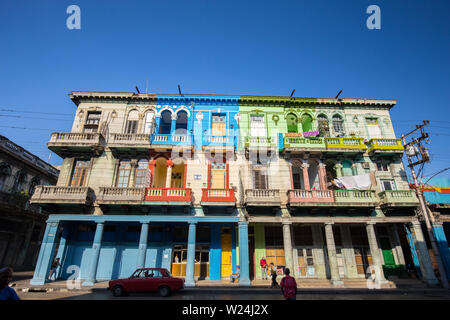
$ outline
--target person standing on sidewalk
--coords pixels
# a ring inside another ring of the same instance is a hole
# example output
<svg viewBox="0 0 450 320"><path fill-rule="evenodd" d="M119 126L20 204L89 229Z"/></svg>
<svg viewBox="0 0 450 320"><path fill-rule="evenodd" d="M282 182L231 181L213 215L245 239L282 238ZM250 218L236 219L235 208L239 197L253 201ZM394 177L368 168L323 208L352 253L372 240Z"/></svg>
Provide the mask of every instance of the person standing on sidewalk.
<svg viewBox="0 0 450 320"><path fill-rule="evenodd" d="M266 257L262 257L261 261L260 259L261 272L262 278L263 280L267 280L268 279L267 276L267 262L265 258Z"/></svg>
<svg viewBox="0 0 450 320"><path fill-rule="evenodd" d="M54 273L55 275L56 273L57 268L60 266L60 258L56 258L52 263L50 270L50 271L49 275L48 280L52 280L51 279ZM56 279L56 274L55 276L55 281Z"/></svg>
<svg viewBox="0 0 450 320"><path fill-rule="evenodd" d="M11 268L3 268L1 269L0 270L0 301L7 300L20 300L20 299L14 289L9 286L9 282L10 283L12 279L13 271Z"/></svg>
<svg viewBox="0 0 450 320"><path fill-rule="evenodd" d="M286 300L296 300L297 288L297 284L294 278L290 276L290 272L289 268L284 269L285 276L281 281L280 286L281 284L281 289Z"/></svg>

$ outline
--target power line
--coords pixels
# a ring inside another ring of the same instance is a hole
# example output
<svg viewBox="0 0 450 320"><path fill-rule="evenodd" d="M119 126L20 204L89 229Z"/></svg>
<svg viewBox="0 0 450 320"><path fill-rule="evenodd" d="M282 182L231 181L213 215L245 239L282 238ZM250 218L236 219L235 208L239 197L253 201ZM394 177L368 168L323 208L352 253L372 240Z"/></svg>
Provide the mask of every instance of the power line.
<svg viewBox="0 0 450 320"><path fill-rule="evenodd" d="M30 113L39 114L56 115L73 116L74 116L73 114L63 113L51 113L32 111L22 110L4 109L0 109L0 111L5 112L23 113Z"/></svg>
<svg viewBox="0 0 450 320"><path fill-rule="evenodd" d="M0 114L0 117L8 117L19 118L34 119L45 120L62 121L71 121L73 120L65 119L56 119L48 118L32 117L21 116L9 115L4 115Z"/></svg>

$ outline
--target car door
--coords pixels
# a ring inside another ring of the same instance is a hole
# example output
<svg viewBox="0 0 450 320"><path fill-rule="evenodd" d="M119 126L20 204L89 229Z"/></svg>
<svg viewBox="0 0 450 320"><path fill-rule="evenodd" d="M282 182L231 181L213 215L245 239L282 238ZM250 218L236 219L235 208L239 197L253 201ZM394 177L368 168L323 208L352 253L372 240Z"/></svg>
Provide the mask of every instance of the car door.
<svg viewBox="0 0 450 320"><path fill-rule="evenodd" d="M143 281L144 280L145 280L144 276L144 272L145 271L141 270L140 271L136 271L128 280L127 278L125 290L128 292L137 292L142 291Z"/></svg>
<svg viewBox="0 0 450 320"><path fill-rule="evenodd" d="M153 270L149 270L148 272L148 276L146 277L145 286L145 291L157 291L159 287L159 285L162 281L162 275L160 271L155 269Z"/></svg>

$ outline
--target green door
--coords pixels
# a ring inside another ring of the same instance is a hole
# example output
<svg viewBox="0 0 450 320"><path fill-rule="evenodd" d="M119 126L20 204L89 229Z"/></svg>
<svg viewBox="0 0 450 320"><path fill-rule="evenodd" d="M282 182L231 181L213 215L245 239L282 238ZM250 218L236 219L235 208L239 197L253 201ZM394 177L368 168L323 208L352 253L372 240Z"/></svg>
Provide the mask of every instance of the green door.
<svg viewBox="0 0 450 320"><path fill-rule="evenodd" d="M380 238L380 243L384 260L384 265L395 265L395 260L392 251L391 245L389 239L390 238L386 238L382 237L384 238Z"/></svg>

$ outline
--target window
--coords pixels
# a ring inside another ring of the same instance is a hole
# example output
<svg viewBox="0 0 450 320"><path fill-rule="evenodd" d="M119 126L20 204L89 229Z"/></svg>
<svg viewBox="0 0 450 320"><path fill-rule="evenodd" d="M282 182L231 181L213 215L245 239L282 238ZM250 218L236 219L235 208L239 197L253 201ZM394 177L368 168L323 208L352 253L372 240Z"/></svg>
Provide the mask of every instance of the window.
<svg viewBox="0 0 450 320"><path fill-rule="evenodd" d="M385 191L394 190L396 190L395 184L394 180L381 180L382 189Z"/></svg>
<svg viewBox="0 0 450 320"><path fill-rule="evenodd" d="M93 133L98 131L98 128L101 116L101 112L99 112L89 111L87 115L86 121L84 127L84 132L93 132Z"/></svg>
<svg viewBox="0 0 450 320"><path fill-rule="evenodd" d="M341 162L342 166L342 172L343 176L353 176L352 163L350 161L346 160L345 160Z"/></svg>
<svg viewBox="0 0 450 320"><path fill-rule="evenodd" d="M265 127L264 116L255 115L251 115L250 118L250 135L254 137L265 137L266 135Z"/></svg>
<svg viewBox="0 0 450 320"><path fill-rule="evenodd" d="M329 125L328 120L326 116L322 114L321 113L318 117L318 129L320 133L320 136L324 137L328 137L330 136L329 131Z"/></svg>
<svg viewBox="0 0 450 320"><path fill-rule="evenodd" d="M389 171L388 166L388 164L386 163L378 162L377 164L376 162L377 168L377 170L380 171Z"/></svg>
<svg viewBox="0 0 450 320"><path fill-rule="evenodd" d="M212 117L212 123L211 134L214 136L225 136L226 134L226 115L222 114L213 114Z"/></svg>
<svg viewBox="0 0 450 320"><path fill-rule="evenodd" d="M30 196L34 194L35 189L38 184L39 186L40 180L38 177L34 177L31 181L29 188L29 194Z"/></svg>
<svg viewBox="0 0 450 320"><path fill-rule="evenodd" d="M312 160L311 159L308 163L309 165L308 170L309 182L311 190L319 190L321 189L320 184L319 172L318 168L318 164L316 161Z"/></svg>
<svg viewBox="0 0 450 320"><path fill-rule="evenodd" d="M81 187L86 185L87 176L90 165L90 160L76 160L75 162L74 169L72 175L70 186L77 186Z"/></svg>
<svg viewBox="0 0 450 320"><path fill-rule="evenodd" d="M211 165L211 179L210 183L211 189L225 189L226 187L226 164L224 159L219 162L212 162ZM216 157L214 157L214 161L216 161Z"/></svg>
<svg viewBox="0 0 450 320"><path fill-rule="evenodd" d="M254 187L256 189L267 189L268 187L268 180L267 167L263 165L253 165L253 169Z"/></svg>
<svg viewBox="0 0 450 320"><path fill-rule="evenodd" d="M305 113L302 117L302 131L305 132L309 132L313 131L312 119L310 115L306 114Z"/></svg>
<svg viewBox="0 0 450 320"><path fill-rule="evenodd" d="M131 162L128 160L124 160L120 161L119 169L117 177L117 187L123 188L127 188L128 186L130 176L131 168Z"/></svg>
<svg viewBox="0 0 450 320"><path fill-rule="evenodd" d="M133 110L128 113L128 117L125 130L125 133L129 134L133 134L137 133L138 124L139 120L139 114L137 110Z"/></svg>
<svg viewBox="0 0 450 320"><path fill-rule="evenodd" d="M4 163L3 163L1 164L0 165L0 191L5 189L6 187L6 183L8 178L11 174L11 168L8 164Z"/></svg>
<svg viewBox="0 0 450 320"><path fill-rule="evenodd" d="M148 164L148 160L146 159L142 159L138 161L138 165L136 169L135 180L135 187L140 188L144 187L148 187L150 182L150 176Z"/></svg>
<svg viewBox="0 0 450 320"><path fill-rule="evenodd" d="M305 189L304 185L303 174L303 170L301 166L299 165L294 165L292 168L293 181L294 189Z"/></svg>
<svg viewBox="0 0 450 320"><path fill-rule="evenodd" d="M297 133L298 131L298 121L297 116L291 113L289 114L288 114L286 118L288 130L289 133Z"/></svg>
<svg viewBox="0 0 450 320"><path fill-rule="evenodd" d="M170 134L171 132L171 127L172 115L170 111L166 110L162 112L160 119L160 134Z"/></svg>
<svg viewBox="0 0 450 320"><path fill-rule="evenodd" d="M379 125L378 120L377 118L366 118L366 122L369 135L370 138L382 138L381 129Z"/></svg>
<svg viewBox="0 0 450 320"><path fill-rule="evenodd" d="M153 133L152 132L154 117L154 113L152 112L147 112L145 115L144 129L144 133L147 134Z"/></svg>
<svg viewBox="0 0 450 320"><path fill-rule="evenodd" d="M180 111L177 113L177 117L175 131L176 134L186 134L187 132L188 115L186 111Z"/></svg>
<svg viewBox="0 0 450 320"><path fill-rule="evenodd" d="M339 135L343 135L344 133L343 121L341 117L338 115L334 115L332 119L333 125L333 129L335 133L335 134Z"/></svg>

